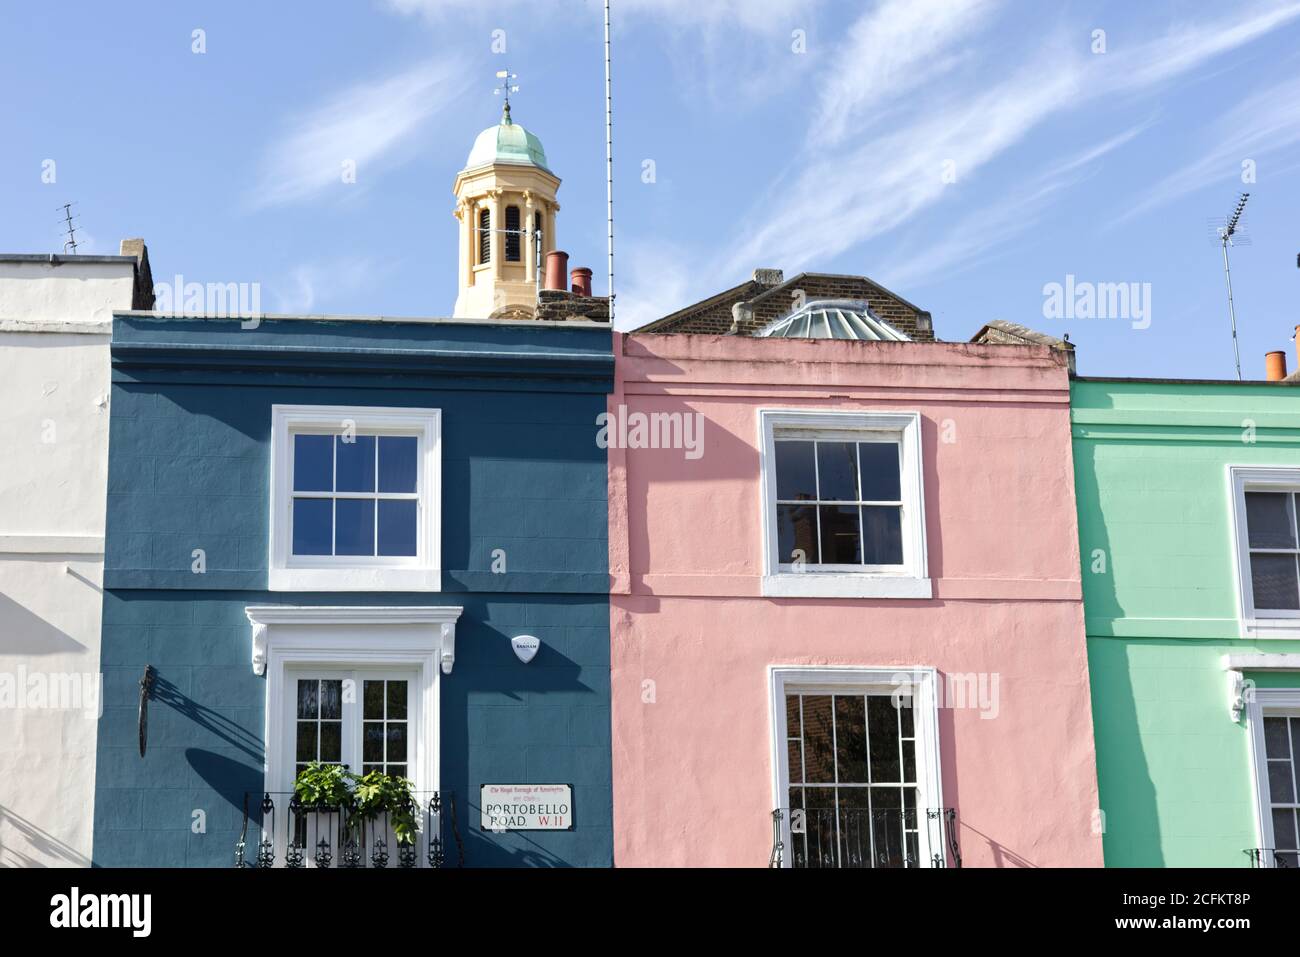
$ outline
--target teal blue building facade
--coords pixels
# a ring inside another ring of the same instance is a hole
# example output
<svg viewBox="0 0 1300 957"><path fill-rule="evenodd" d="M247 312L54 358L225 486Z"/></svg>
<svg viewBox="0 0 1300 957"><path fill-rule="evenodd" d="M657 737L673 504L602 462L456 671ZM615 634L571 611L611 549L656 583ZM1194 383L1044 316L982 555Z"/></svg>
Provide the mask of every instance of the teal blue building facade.
<svg viewBox="0 0 1300 957"><path fill-rule="evenodd" d="M277 864L284 863L288 789L305 760L346 763L414 779L423 816L435 794L446 863L470 866L607 866L612 863L607 470L595 423L613 383L611 330L589 322L178 319L125 313L114 318L103 630L104 709L98 736L93 860L100 866L231 866L242 834L249 866L269 833ZM486 826L480 796L491 786L554 785L561 827ZM518 637L539 649L529 662L511 643Z"/></svg>

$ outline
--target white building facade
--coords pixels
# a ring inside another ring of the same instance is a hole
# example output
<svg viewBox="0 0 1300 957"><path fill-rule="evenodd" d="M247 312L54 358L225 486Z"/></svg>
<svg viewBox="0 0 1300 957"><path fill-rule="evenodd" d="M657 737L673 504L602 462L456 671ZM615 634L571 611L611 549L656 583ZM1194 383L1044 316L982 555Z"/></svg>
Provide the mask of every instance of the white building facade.
<svg viewBox="0 0 1300 957"><path fill-rule="evenodd" d="M152 284L146 249L141 240L125 240L119 256L0 255L0 358L5 398L0 409L0 613L0 866L84 866L90 862L92 836L97 726L102 698L100 640L110 385L109 344L113 311L152 307Z"/></svg>

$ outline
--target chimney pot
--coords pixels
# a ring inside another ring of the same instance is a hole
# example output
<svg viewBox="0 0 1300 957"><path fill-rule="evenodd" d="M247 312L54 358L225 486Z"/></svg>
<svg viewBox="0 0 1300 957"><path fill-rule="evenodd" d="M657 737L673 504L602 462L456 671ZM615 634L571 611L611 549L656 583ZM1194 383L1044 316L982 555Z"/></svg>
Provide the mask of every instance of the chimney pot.
<svg viewBox="0 0 1300 957"><path fill-rule="evenodd" d="M1287 363L1285 351L1271 351L1266 354L1265 361L1267 381L1281 381L1287 377Z"/></svg>
<svg viewBox="0 0 1300 957"><path fill-rule="evenodd" d="M546 262L544 288L552 290L568 291L566 276L569 258L567 252L556 250L547 253Z"/></svg>
<svg viewBox="0 0 1300 957"><path fill-rule="evenodd" d="M574 294L586 297L592 297L592 269L588 267L576 267L571 272L571 289Z"/></svg>

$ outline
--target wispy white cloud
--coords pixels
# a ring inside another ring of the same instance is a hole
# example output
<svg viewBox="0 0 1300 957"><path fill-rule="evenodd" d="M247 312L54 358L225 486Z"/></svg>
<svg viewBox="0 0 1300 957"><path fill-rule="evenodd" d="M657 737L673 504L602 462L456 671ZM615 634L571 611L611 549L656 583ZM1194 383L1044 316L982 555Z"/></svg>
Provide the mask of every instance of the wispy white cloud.
<svg viewBox="0 0 1300 957"><path fill-rule="evenodd" d="M615 327L622 331L634 329L664 316L692 301L695 264L691 251L669 242L659 241L632 240L623 244L619 252L615 317Z"/></svg>
<svg viewBox="0 0 1300 957"><path fill-rule="evenodd" d="M1205 61L1244 45L1300 17L1300 3L1275 1L1255 5L1255 13L1244 16L1237 12L1213 21L1184 24L1148 42L1127 50L1120 49L1107 55L1115 58L1123 68L1110 75L1110 86L1120 90L1142 89L1173 78L1199 66Z"/></svg>
<svg viewBox="0 0 1300 957"><path fill-rule="evenodd" d="M969 57L971 52L958 48L996 12L1003 0L886 0L854 23L832 59L838 65L824 79L812 135L820 143L833 144L842 141L854 126L870 120L879 112L897 109L904 94L941 76Z"/></svg>
<svg viewBox="0 0 1300 957"><path fill-rule="evenodd" d="M1008 244L1035 226L1059 196L1088 175L1100 159L1123 146L1141 134L1151 124L1143 123L1132 127L1100 144L1086 149L1060 162L1022 188L943 227L937 240L927 240L922 246L897 250L874 270L879 280L893 288L922 285L936 278L947 277L995 258L1005 252Z"/></svg>
<svg viewBox="0 0 1300 957"><path fill-rule="evenodd" d="M835 256L863 242L892 230L938 200L955 185L944 180L950 169L959 182L1023 137L1025 133L1079 93L1079 77L1075 71L1051 68L1056 57L1046 56L974 99L939 103L913 121L864 138L831 152L816 151L788 189L781 190L762 220L762 225L738 245L723 270L729 275L744 270L745 264L761 260L781 263L789 272ZM828 217L824 208L828 197L834 197L836 214Z"/></svg>
<svg viewBox="0 0 1300 957"><path fill-rule="evenodd" d="M807 12L821 0L616 0L611 17L621 18L623 14L651 18L677 25L725 24L753 31L770 32L790 32L789 17ZM386 6L401 14L417 14L432 18L453 14L474 13L490 17L511 8L537 9L548 6L557 12L572 16L577 5L594 16L600 16L604 5L598 0L587 0L579 5L571 0L502 0L488 7L480 0L383 0Z"/></svg>
<svg viewBox="0 0 1300 957"><path fill-rule="evenodd" d="M1199 158L1182 166L1155 184L1141 200L1124 211L1111 225L1119 225L1182 196L1215 184L1230 188L1251 189L1241 179L1244 161L1254 161L1257 173L1266 176L1279 170L1269 168L1268 161L1277 159L1282 152L1293 150L1300 142L1300 79L1295 79L1281 86L1265 90L1250 97L1215 123L1211 132L1215 144ZM1225 191L1224 202L1231 198L1231 193Z"/></svg>
<svg viewBox="0 0 1300 957"><path fill-rule="evenodd" d="M347 89L294 121L284 135L267 149L262 159L260 176L247 201L253 209L301 202L318 197L331 189L346 197L346 191L362 189L377 173L399 162L414 136L432 117L456 104L467 89L468 75L459 58L445 58L429 63L421 63L376 81L361 83ZM345 163L355 164L356 183L344 181Z"/></svg>
<svg viewBox="0 0 1300 957"><path fill-rule="evenodd" d="M1181 27L1130 52L1092 56L1071 35L1040 43L1037 58L993 85L968 91L959 84L944 83L918 91L927 99L913 119L883 125L857 124L838 149L809 148L790 184L780 184L762 206L761 225L735 244L719 271L735 276L757 261L782 263L788 271L823 261L898 227L945 196L944 164L951 160L958 181L970 177L1017 144L1048 119L1075 110L1100 97L1144 93L1299 16L1300 3L1272 4L1268 9L1244 20L1240 14ZM826 216L826 198L834 197L837 215ZM933 40L910 43L916 50L935 44ZM972 15L965 23L974 29L983 21ZM996 73L1007 76L1005 64Z"/></svg>
<svg viewBox="0 0 1300 957"><path fill-rule="evenodd" d="M296 266L270 289L272 296L271 312L289 315L306 315L322 308L337 311L331 304L339 297L345 296L378 282L394 268L390 261L379 261L369 257L348 257L332 260L303 263Z"/></svg>

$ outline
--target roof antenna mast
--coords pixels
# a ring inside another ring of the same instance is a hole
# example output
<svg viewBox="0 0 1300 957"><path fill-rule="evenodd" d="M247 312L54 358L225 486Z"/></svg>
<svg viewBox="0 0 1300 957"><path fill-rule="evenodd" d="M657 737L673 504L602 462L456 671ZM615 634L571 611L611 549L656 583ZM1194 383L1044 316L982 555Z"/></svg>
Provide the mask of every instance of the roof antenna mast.
<svg viewBox="0 0 1300 957"><path fill-rule="evenodd" d="M75 238L75 233L74 218L71 214L70 209L76 203L67 203L60 207L55 211L62 211L65 217L64 222L68 238L63 247L65 253L71 252L72 255L76 255L78 245Z"/></svg>
<svg viewBox="0 0 1300 957"><path fill-rule="evenodd" d="M605 88L606 110L607 209L608 239L608 277L609 321L612 329L614 325L615 311L614 268L614 227L613 194L612 137L611 38L610 13L610 0L605 0L604 7Z"/></svg>
<svg viewBox="0 0 1300 957"><path fill-rule="evenodd" d="M1233 244L1233 237L1238 231L1242 214L1249 198L1250 193L1241 193L1236 206L1224 226L1219 228L1218 233L1223 255L1230 318L1236 367L1237 379L1242 379L1235 313L1231 282L1228 249Z"/></svg>

